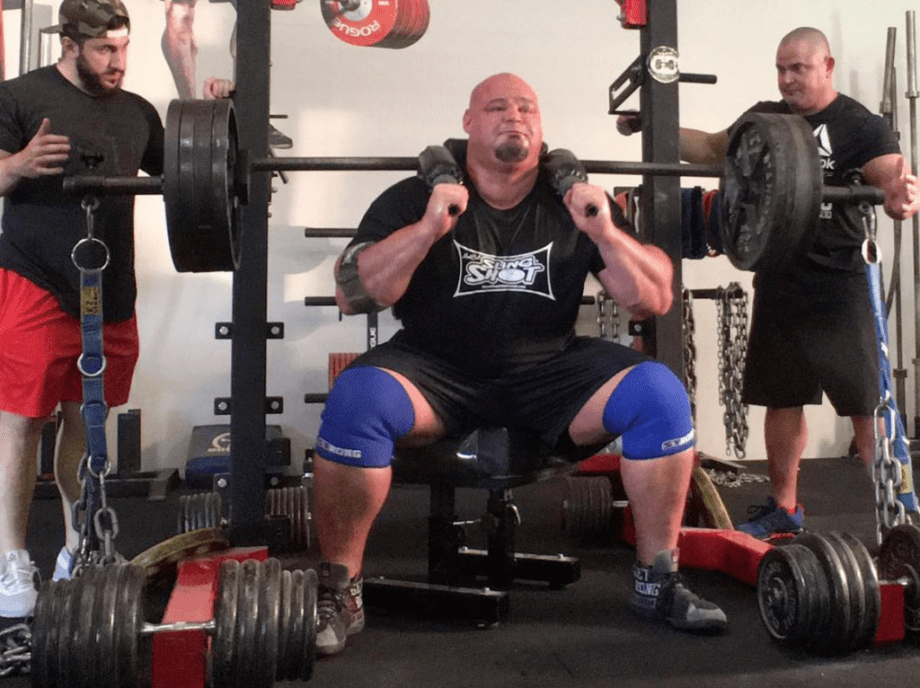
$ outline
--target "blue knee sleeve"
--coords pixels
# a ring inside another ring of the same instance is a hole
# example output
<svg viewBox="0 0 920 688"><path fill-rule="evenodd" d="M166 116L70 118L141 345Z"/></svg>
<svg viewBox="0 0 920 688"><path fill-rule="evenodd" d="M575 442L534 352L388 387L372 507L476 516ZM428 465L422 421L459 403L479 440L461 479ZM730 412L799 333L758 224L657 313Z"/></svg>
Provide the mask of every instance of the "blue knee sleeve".
<svg viewBox="0 0 920 688"><path fill-rule="evenodd" d="M391 462L395 441L406 435L414 426L415 416L411 400L402 385L389 373L374 367L348 368L339 375L328 397L322 416L322 422L317 438L316 451L322 458L338 463L358 467L387 467Z"/></svg>
<svg viewBox="0 0 920 688"><path fill-rule="evenodd" d="M627 459L638 460L655 458L675 454L694 446L695 439L689 398L683 385L673 372L663 363L647 361L639 364L622 379L609 398L603 414L603 423L606 431L622 437L623 456Z"/></svg>

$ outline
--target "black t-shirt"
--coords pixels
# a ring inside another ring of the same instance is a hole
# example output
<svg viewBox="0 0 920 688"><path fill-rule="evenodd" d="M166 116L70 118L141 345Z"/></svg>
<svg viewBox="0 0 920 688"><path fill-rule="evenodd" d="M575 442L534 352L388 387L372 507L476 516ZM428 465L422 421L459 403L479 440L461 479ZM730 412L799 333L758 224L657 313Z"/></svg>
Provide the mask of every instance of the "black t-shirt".
<svg viewBox="0 0 920 688"><path fill-rule="evenodd" d="M840 204L822 203L820 217L813 242L807 248L804 255L788 262L788 270L775 277L788 290L826 293L830 298L849 282L856 288L864 288L864 263L859 250L866 236L861 216L855 204ZM823 170L823 181L826 186L846 186L849 182L847 175L877 157L900 152L896 136L882 119L848 96L840 94L829 106L820 112L804 117L813 129ZM750 108L749 112L793 114L785 101L763 101ZM761 275L758 282L772 281L771 276Z"/></svg>
<svg viewBox="0 0 920 688"><path fill-rule="evenodd" d="M64 166L64 177L83 174L133 176L141 169L154 176L163 172L164 131L161 120L153 105L134 93L122 91L103 97L91 97L66 80L54 65L36 70L0 84L0 149L12 153L22 150L36 133L44 117L50 118L51 132L68 136L72 149ZM70 258L73 246L87 234L86 215L81 206L82 197L64 194L62 175L25 180L5 198L0 239L0 267L13 270L55 295L66 312L79 316L79 273ZM94 215L95 235L109 247L111 261L103 273L103 305L105 321L120 321L132 317L136 298L134 263L134 197L129 195L99 195L100 204ZM99 163L91 169L93 159Z"/></svg>
<svg viewBox="0 0 920 688"><path fill-rule="evenodd" d="M562 350L575 336L574 328L587 275L605 269L596 245L576 228L566 208L542 172L534 189L518 206L504 211L492 208L480 197L469 178L464 181L470 193L467 210L458 219L454 232L437 241L415 272L403 297L394 306L393 311L404 327L395 338L439 356L457 366L491 378L547 360ZM374 201L362 220L353 243L382 240L396 230L422 219L429 195L425 182L416 176L395 184ZM618 225L627 225L612 203Z"/></svg>

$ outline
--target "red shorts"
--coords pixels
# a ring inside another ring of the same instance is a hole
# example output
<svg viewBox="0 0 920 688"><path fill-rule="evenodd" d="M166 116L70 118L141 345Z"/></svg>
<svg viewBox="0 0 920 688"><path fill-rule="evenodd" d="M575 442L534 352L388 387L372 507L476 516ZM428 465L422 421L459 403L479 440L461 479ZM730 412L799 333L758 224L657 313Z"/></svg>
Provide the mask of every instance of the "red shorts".
<svg viewBox="0 0 920 688"><path fill-rule="evenodd" d="M77 367L77 361L82 352L80 320L63 311L53 295L13 271L0 269L0 410L32 418L41 418L53 413L59 402L82 402L82 377ZM106 366L103 376L106 401L110 407L127 404L134 369L138 358L139 347L136 315L129 320L104 325L103 331Z"/></svg>

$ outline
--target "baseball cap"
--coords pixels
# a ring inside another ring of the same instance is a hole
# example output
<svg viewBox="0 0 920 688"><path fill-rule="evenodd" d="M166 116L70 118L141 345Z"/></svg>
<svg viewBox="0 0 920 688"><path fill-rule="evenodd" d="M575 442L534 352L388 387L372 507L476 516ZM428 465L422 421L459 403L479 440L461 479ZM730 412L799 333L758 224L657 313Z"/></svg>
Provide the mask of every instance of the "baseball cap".
<svg viewBox="0 0 920 688"><path fill-rule="evenodd" d="M111 38L129 35L130 21L126 7L121 0L62 0L59 11L59 24L43 29L42 33L64 33L65 27L69 26L71 31L79 35L89 38ZM121 16L125 21L114 28L111 27L113 20Z"/></svg>

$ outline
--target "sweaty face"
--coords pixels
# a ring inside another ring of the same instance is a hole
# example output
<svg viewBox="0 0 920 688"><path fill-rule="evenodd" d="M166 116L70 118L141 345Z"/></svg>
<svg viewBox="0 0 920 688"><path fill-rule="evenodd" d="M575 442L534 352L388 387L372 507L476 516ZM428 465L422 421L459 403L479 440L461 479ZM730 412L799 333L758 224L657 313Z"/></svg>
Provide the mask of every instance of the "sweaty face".
<svg viewBox="0 0 920 688"><path fill-rule="evenodd" d="M464 129L469 135L469 143L472 148L483 151L490 151L496 160L505 163L520 163L531 157L536 161L542 146L542 124L537 97L528 84L511 75L497 75L479 85L473 94L469 108L464 116Z"/></svg>
<svg viewBox="0 0 920 688"><path fill-rule="evenodd" d="M121 88L125 74L128 37L113 38L86 39L76 59L77 73L85 90L95 96L103 96L111 94L117 91Z"/></svg>
<svg viewBox="0 0 920 688"><path fill-rule="evenodd" d="M794 112L803 115L812 114L821 110L828 104L828 97L833 91L831 78L833 63L827 52L820 47L804 42L792 42L778 47L776 62L778 86L783 99Z"/></svg>

